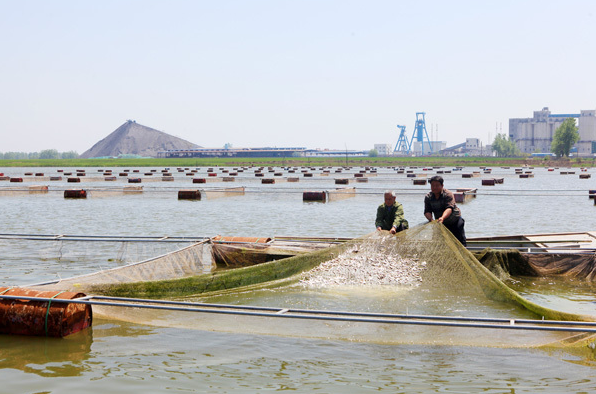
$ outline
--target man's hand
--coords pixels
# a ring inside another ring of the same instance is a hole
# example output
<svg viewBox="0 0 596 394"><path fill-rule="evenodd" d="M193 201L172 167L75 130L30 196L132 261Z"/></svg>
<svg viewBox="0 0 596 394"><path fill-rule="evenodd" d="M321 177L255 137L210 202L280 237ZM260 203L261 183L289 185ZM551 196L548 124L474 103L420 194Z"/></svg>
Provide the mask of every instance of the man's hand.
<svg viewBox="0 0 596 394"><path fill-rule="evenodd" d="M390 231L391 234L396 234L397 231L396 230L395 226L393 226Z"/></svg>

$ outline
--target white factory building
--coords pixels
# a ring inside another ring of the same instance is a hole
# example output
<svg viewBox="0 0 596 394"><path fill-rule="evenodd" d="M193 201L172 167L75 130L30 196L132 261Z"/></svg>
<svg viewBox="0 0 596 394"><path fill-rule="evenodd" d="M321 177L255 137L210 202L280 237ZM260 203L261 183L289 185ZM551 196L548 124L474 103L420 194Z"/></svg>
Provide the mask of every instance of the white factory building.
<svg viewBox="0 0 596 394"><path fill-rule="evenodd" d="M547 106L540 111L534 111L534 118L521 118L509 119L509 136L516 144L522 153L544 153L551 152L551 144L556 130L567 118L571 117L577 119L577 123L580 140L574 147L578 156L591 156L596 154L596 110L581 110L579 114L551 114L550 109Z"/></svg>

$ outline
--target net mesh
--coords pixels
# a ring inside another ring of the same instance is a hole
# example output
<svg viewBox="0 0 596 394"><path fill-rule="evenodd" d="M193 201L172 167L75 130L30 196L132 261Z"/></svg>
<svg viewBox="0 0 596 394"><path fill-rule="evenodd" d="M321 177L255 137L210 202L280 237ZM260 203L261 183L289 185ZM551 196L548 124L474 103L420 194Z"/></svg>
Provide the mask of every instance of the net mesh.
<svg viewBox="0 0 596 394"><path fill-rule="evenodd" d="M372 311L382 313L407 313L450 316L515 316L522 318L556 320L596 321L596 316L566 312L547 308L525 299L501 281L464 248L441 223L433 222L391 236L377 231L362 238L310 253L248 267L195 274L206 266L209 244L198 244L153 260L115 270L52 285L63 290L68 283L78 290L85 289L87 293L126 297L182 299L220 303L331 310ZM496 346L565 346L583 344L593 340L592 336L561 333L511 332L507 330L409 326L381 324L297 321L262 317L248 317L213 315L196 317L193 313L138 310L128 308L98 307L93 310L117 319L167 326L187 327L208 330L360 340L388 343L421 343ZM303 286L305 278L320 278L322 263L350 264L357 259L362 267L360 273L350 272L330 287L325 279L314 287ZM379 274L385 267L371 264L382 258L394 259L401 262L367 283L344 281L359 275ZM379 278L396 274L412 276L413 281L383 283ZM187 261L192 270L184 270L180 261Z"/></svg>
<svg viewBox="0 0 596 394"><path fill-rule="evenodd" d="M206 240L163 255L127 265L99 271L94 273L78 276L36 286L40 288L51 290L61 290L93 292L93 289L99 286L120 283L127 283L153 281L159 281L176 278L182 278L202 274L209 271L211 267L211 257L210 246Z"/></svg>

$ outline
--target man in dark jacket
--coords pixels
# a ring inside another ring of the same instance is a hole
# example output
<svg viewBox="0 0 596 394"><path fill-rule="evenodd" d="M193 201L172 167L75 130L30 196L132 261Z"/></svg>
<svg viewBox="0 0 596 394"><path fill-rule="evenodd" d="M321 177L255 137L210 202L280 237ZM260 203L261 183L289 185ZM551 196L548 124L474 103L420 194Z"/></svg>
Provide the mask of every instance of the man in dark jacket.
<svg viewBox="0 0 596 394"><path fill-rule="evenodd" d="M466 239L464 227L465 221L461 216L461 212L456 205L453 193L443 187L443 178L440 176L434 176L430 179L431 191L425 197L425 205L424 214L428 221L432 221L434 217L439 222L443 223L464 246L466 246Z"/></svg>
<svg viewBox="0 0 596 394"><path fill-rule="evenodd" d="M396 201L395 193L391 191L386 191L384 194L384 204L382 204L378 207L375 224L378 231L385 230L390 231L392 235L398 232L409 228L408 223L404 216L404 211L402 205Z"/></svg>

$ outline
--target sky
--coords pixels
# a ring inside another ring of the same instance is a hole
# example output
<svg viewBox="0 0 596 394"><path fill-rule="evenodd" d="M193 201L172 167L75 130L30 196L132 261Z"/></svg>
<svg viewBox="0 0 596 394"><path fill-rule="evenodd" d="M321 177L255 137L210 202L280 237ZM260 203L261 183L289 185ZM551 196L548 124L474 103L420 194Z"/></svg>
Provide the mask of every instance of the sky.
<svg viewBox="0 0 596 394"><path fill-rule="evenodd" d="M211 0L110 0L94 1L0 0L0 151L36 152L46 149L83 153L129 119L205 147L220 148L229 143L236 147L292 147L369 150L377 143L395 145L400 134L396 125L405 125L408 138L412 137L417 112L424 112L429 138L453 145L478 137L485 145L493 140L497 132L508 133L508 118L532 117L533 112L548 106L553 113L577 113L583 109L596 109L596 0L489 1Z"/></svg>

